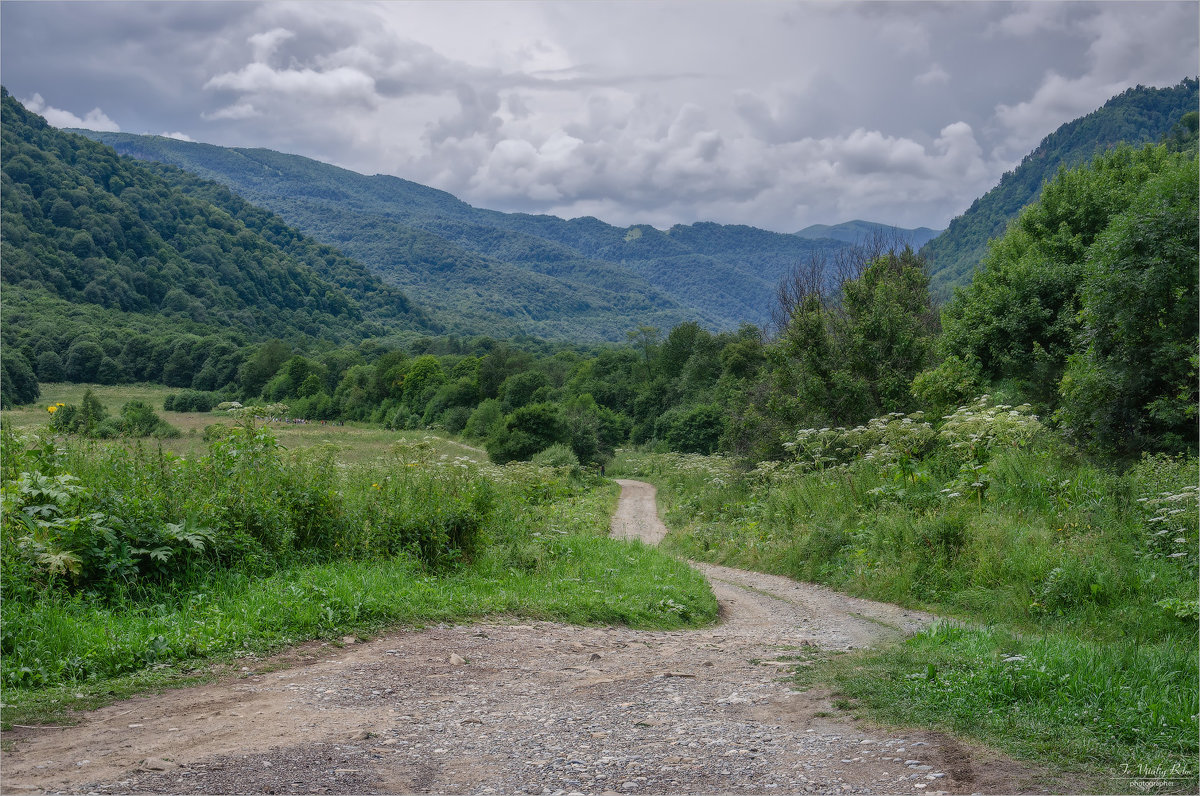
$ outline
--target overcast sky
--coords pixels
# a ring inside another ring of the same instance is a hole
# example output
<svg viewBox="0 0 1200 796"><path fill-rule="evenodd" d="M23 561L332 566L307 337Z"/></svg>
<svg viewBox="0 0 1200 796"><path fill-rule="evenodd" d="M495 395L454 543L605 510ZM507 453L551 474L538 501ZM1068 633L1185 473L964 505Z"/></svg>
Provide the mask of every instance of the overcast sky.
<svg viewBox="0 0 1200 796"><path fill-rule="evenodd" d="M446 190L479 207L574 216L594 215L613 224L742 223L783 231L859 218L908 227L943 227L1049 133L1131 85L1171 86L1200 70L1198 2L1091 3L739 2L299 2L4 2L0 3L0 78L11 93L54 125L166 135L231 146L263 147L312 157L365 173L389 173Z"/></svg>

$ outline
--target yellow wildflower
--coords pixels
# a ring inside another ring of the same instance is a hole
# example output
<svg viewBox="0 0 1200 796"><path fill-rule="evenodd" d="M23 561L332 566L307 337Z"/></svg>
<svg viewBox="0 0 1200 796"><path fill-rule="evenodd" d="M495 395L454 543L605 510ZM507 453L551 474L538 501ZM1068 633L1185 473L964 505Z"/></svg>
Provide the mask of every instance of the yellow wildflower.
<svg viewBox="0 0 1200 796"><path fill-rule="evenodd" d="M58 406L56 405L52 405L47 407L47 411L51 414L53 414L58 410Z"/></svg>

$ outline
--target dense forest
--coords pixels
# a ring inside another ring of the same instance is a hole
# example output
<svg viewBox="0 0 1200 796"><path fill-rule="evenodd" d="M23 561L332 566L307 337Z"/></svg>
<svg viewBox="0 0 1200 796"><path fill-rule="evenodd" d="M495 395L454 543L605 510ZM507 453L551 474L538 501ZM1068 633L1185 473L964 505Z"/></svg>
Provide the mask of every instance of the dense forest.
<svg viewBox="0 0 1200 796"><path fill-rule="evenodd" d="M974 202L966 212L952 220L947 230L924 246L922 251L930 261L934 292L939 297L948 297L954 288L968 283L986 253L988 240L1000 235L1025 206L1036 199L1044 183L1053 177L1059 169L1079 166L1099 153L1124 143L1134 145L1160 141L1169 136L1178 141L1186 137L1180 119L1190 112L1194 114L1200 101L1197 79L1189 78L1170 88L1133 87L1111 99L1095 111L1065 124L1049 135L992 189Z"/></svg>
<svg viewBox="0 0 1200 796"><path fill-rule="evenodd" d="M2 236L4 324L5 397L24 395L17 386L30 371L40 379L97 382L149 381L214 390L229 383L244 360L245 346L274 338L310 347L437 330L428 317L400 292L342 254L287 227L279 218L244 202L219 186L209 186L205 196L187 195L179 186L189 180L182 172L160 176L136 161L120 158L109 148L53 128L3 93Z"/></svg>

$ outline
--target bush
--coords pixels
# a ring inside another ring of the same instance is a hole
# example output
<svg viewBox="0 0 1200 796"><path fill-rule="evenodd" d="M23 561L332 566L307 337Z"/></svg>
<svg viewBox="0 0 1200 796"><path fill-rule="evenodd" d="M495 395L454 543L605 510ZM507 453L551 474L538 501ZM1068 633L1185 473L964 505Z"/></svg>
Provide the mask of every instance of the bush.
<svg viewBox="0 0 1200 796"><path fill-rule="evenodd" d="M178 393L170 394L164 399L163 409L167 411L186 412L209 412L222 400L219 393L194 390L184 390Z"/></svg>
<svg viewBox="0 0 1200 796"><path fill-rule="evenodd" d="M563 444L555 444L543 450L532 456L531 463L541 466L578 468L580 464L579 459L571 448Z"/></svg>
<svg viewBox="0 0 1200 796"><path fill-rule="evenodd" d="M952 354L936 367L919 373L913 380L911 390L926 411L940 415L949 408L965 404L979 393L981 375L978 363L966 361Z"/></svg>
<svg viewBox="0 0 1200 796"><path fill-rule="evenodd" d="M673 408L662 414L655 425L655 437L666 442L671 450L686 453L712 454L716 449L721 436L725 428L725 413L717 404L696 406L689 408Z"/></svg>

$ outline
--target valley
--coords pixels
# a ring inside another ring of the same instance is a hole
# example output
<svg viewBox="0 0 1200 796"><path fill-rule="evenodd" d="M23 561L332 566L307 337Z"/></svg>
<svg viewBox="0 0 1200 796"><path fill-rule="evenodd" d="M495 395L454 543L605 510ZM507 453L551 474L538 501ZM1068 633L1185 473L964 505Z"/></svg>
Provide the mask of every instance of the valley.
<svg viewBox="0 0 1200 796"><path fill-rule="evenodd" d="M368 176L294 154L116 132L64 131L3 90L0 515L4 789L82 792L812 792L1194 792L1197 778L1198 385L1200 294L1196 79L1171 88L1131 88L1054 132L944 231L852 221L785 232L703 221L657 226L488 210L398 176Z"/></svg>

